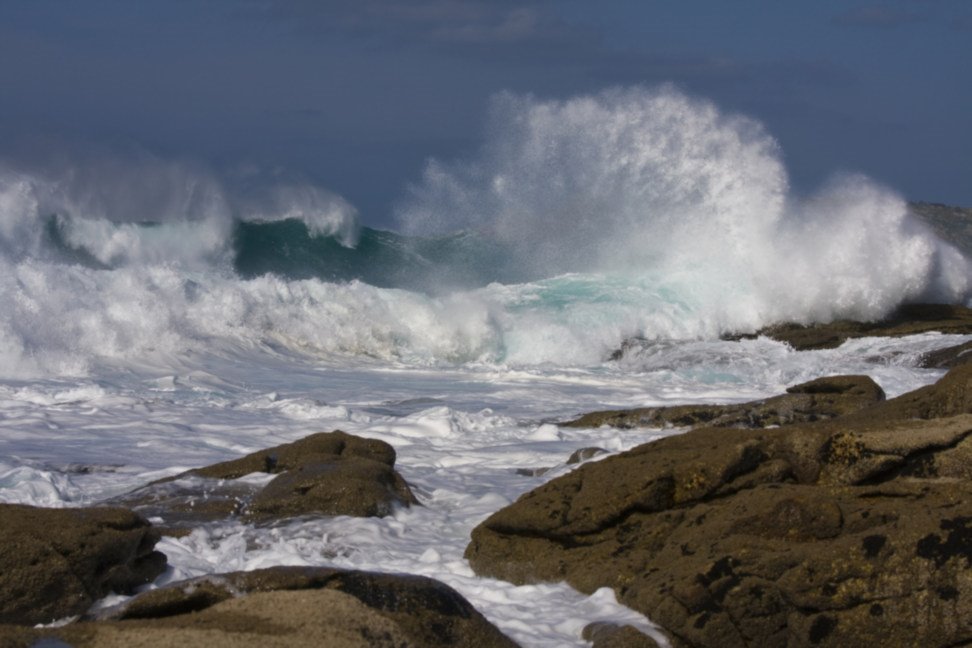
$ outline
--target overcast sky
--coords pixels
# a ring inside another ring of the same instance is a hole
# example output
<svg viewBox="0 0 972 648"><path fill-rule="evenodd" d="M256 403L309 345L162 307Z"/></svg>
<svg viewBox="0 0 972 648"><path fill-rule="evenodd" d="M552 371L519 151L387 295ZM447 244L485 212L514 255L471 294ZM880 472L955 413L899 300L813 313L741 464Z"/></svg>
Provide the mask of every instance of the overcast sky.
<svg viewBox="0 0 972 648"><path fill-rule="evenodd" d="M765 0L561 0L557 2L500 0L85 0L0 0L0 158L15 158L61 147L141 148L156 155L190 158L218 169L243 164L288 168L342 195L359 208L364 223L385 226L407 183L418 180L428 157L449 161L478 149L490 96L503 90L561 99L618 85L654 85L670 81L690 94L708 98L725 110L758 118L779 141L796 191L810 191L835 171L863 172L910 198L972 206L972 7L970 0L803 1Z"/></svg>

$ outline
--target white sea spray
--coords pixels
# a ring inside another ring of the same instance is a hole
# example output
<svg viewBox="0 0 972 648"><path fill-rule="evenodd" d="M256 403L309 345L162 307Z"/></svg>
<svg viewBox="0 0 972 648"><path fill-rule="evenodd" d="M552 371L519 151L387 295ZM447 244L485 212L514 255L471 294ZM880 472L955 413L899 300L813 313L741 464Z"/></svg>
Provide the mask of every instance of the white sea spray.
<svg viewBox="0 0 972 648"><path fill-rule="evenodd" d="M464 227L460 245L484 245L514 280L427 291L381 288L355 279L236 273L239 224L299 222L305 237L355 246L359 232L355 207L319 185L245 168L223 175L195 162L146 156L96 156L42 167L0 166L0 501L52 506L84 506L185 470L336 428L393 444L401 471L425 506L378 519L299 520L261 527L230 521L205 525L184 538L162 541L172 567L155 585L191 576L282 564L327 565L428 575L454 586L512 638L529 646L585 646L579 631L589 621L610 620L653 629L645 618L620 606L606 589L588 598L559 583L521 587L475 576L462 556L471 529L485 517L543 482L572 470L565 458L578 448L596 446L612 454L680 430L571 429L556 424L587 410L697 402L738 402L777 394L790 385L833 373L872 375L891 397L930 382L943 372L917 368L922 353L969 339L931 334L896 340L863 338L831 350L798 353L772 340L721 341L720 333L753 329L783 319L808 322L836 317L879 317L906 300L968 298L969 262L913 220L902 197L862 176L837 176L809 197L792 193L777 145L761 125L666 87L621 89L556 102L508 94L497 97L484 148L466 163L433 162L402 205L401 221L412 233L448 233ZM389 249L424 264L421 252L394 238ZM604 360L631 335L643 339L615 362ZM429 268L429 277L452 287L451 267ZM286 260L293 239L270 251Z"/></svg>

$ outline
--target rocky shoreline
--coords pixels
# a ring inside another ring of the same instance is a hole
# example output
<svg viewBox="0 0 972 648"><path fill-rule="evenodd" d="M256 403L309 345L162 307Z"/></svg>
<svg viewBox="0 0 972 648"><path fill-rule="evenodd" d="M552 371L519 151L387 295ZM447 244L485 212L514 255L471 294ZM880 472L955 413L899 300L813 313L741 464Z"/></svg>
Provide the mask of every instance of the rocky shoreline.
<svg viewBox="0 0 972 648"><path fill-rule="evenodd" d="M689 431L593 461L600 449L576 453L576 470L550 481L492 515L475 529L465 555L477 574L522 583L565 580L584 593L610 586L621 602L660 624L674 646L840 646L863 645L952 646L972 639L972 355L968 343L926 356L926 365L951 369L938 383L889 400L867 376L830 376L790 387L784 395L740 405L701 405L593 412L561 425L572 427L689 427ZM428 578L327 568L274 568L209 576L143 592L118 608L89 613L93 603L112 592L130 594L165 571L165 556L153 548L162 534L180 535L205 522L232 519L261 524L298 516L385 516L398 507L421 505L394 467L396 456L390 444L333 431L157 481L98 507L54 510L6 504L0 512L0 646L30 646L45 641L80 647L148 645L515 646L452 588ZM959 306L909 306L884 322L778 327L762 332L799 348L823 348L860 335L905 335L923 331L972 332L972 311ZM656 645L634 628L594 623L584 633L597 647ZM60 627L32 627L72 619Z"/></svg>
<svg viewBox="0 0 972 648"><path fill-rule="evenodd" d="M475 528L466 556L478 573L521 583L565 580L585 593L610 586L623 603L645 614L668 632L673 646L857 646L861 645L952 646L972 641L972 369L972 363L956 367L934 385L828 419L763 428L738 419L735 406L727 408L730 427L703 426L583 466L528 493ZM755 412L765 411L772 399L751 404ZM665 419L663 412L648 417L652 426Z"/></svg>

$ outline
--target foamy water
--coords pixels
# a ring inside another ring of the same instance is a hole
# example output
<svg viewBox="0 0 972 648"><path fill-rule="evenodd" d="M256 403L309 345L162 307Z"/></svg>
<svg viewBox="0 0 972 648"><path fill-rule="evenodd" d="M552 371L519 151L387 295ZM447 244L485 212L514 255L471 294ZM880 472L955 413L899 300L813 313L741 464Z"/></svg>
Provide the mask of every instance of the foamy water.
<svg viewBox="0 0 972 648"><path fill-rule="evenodd" d="M485 364L446 368L426 368L372 361L335 365L286 352L235 349L178 357L159 355L136 362L110 363L96 367L97 378L0 381L0 500L52 506L91 505L164 476L332 429L384 440L397 448L399 469L423 504L385 518L310 518L259 526L230 522L205 525L183 539L164 538L158 547L169 557L170 568L155 586L197 575L278 565L324 565L419 574L437 578L456 588L501 629L524 646L584 646L579 633L585 624L602 620L633 623L649 632L649 621L617 604L609 591L586 597L559 583L520 587L474 576L462 556L472 528L490 514L540 484L572 469L564 463L573 450L594 445L613 453L681 430L570 429L555 424L591 409L694 402L732 402L779 393L784 386L830 373L869 373L893 396L936 379L943 372L913 368L920 353L972 338L929 334L898 340L862 338L835 350L797 353L772 340L679 343L652 348L625 358L623 366L607 365L590 368L515 368ZM543 477L523 476L517 469L551 468Z"/></svg>
<svg viewBox="0 0 972 648"><path fill-rule="evenodd" d="M614 453L679 430L567 429L556 423L593 409L699 402L736 402L777 394L789 385L829 374L869 374L892 396L931 382L943 372L915 368L921 353L970 338L930 334L897 340L860 339L833 350L797 353L772 340L719 341L723 332L749 331L774 322L877 317L910 299L968 300L970 274L968 261L913 220L902 197L861 176L838 177L808 197L791 193L776 142L759 124L673 90L634 88L558 101L508 95L497 97L483 148L464 161L434 162L401 202L402 229L422 237L466 230L455 238L413 238L359 229L355 208L323 187L249 169L222 175L194 162L141 156L84 158L40 167L0 164L0 501L67 507L94 504L161 477L332 429L385 440L398 450L400 470L424 504L381 519L301 519L264 527L222 522L161 543L171 567L154 585L201 574L282 564L331 565L425 574L453 585L511 637L527 646L583 646L579 629L591 621L616 620L652 628L646 619L617 605L607 590L586 597L559 583L524 587L476 577L461 557L474 525L539 484L571 469L564 464L571 451L593 445ZM606 359L631 335L652 342L616 362ZM381 287L354 279L379 267ZM536 467L552 468L541 478L516 473ZM333 261L340 260L303 272L299 262ZM272 273L249 271L254 258Z"/></svg>

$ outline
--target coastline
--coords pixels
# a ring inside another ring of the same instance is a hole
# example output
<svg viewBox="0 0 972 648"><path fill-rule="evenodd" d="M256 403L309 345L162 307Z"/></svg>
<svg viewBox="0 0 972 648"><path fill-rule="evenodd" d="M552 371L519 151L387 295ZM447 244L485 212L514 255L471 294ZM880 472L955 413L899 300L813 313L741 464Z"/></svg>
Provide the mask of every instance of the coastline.
<svg viewBox="0 0 972 648"><path fill-rule="evenodd" d="M761 401L757 404L742 404L727 407L734 408L738 413L725 419L726 423L729 427L725 428L735 434L739 434L739 425L741 420L747 420L756 424L755 429L756 436L769 434L774 435L779 435L771 429L768 431L761 428L769 423L772 426L782 426L779 430L786 430L791 428L795 431L791 433L800 436L810 436L807 438L814 438L831 433L835 429L833 425L843 425L842 433L850 434L856 438L864 433L860 430L864 430L869 426L873 427L874 423L877 419L871 407L882 407L887 408L888 406L880 402L876 405L872 406L865 405L863 410L860 410L865 413L856 415L849 411L836 412L818 407L827 404L833 404L833 398L841 397L839 396L844 393L850 393L845 388L836 386L839 382L834 382L835 378L821 381L817 383L810 383L808 387L796 389L790 394L791 401L779 401L779 404L772 405L770 409L775 412L776 418L771 420L762 415L755 415L755 407L761 407L768 403L773 403L773 398L766 402ZM908 311L904 311L914 313L918 316L909 321L905 321L902 314L890 321L877 324L858 324L853 327L850 338L859 337L852 334L863 334L863 330L872 335L874 331L890 331L890 335L912 335L916 332L921 331L933 330L937 326L941 326L945 323L944 327L953 333L962 332L968 332L966 328L968 325L968 309L961 307L931 306L915 307ZM963 440L953 441L960 438L964 439L963 432L965 428L953 421L949 418L939 420L933 417L929 423L924 424L918 436L922 438L930 438L929 445L921 445L917 446L913 449L896 456L909 457L913 455L918 456L930 456L929 451L933 454L941 449L950 450L962 446ZM562 468L558 468L542 479L547 480L540 490L554 488L556 484L563 480L568 480L576 478L570 475L580 474L582 470L587 471L592 470L588 466L600 465L603 461L605 466L613 465L612 462L618 461L617 457L622 457L616 450L610 450L606 453L602 452L587 452L583 454L578 453L578 459L575 461L569 461L565 462ZM24 641L23 645L31 645L30 642L35 640L39 637L47 637L62 636L58 634L61 630L57 629L53 629L34 631L19 630L8 627L4 629L4 637L9 637L11 641ZM690 445L700 445L694 441L695 437L703 438L701 437L711 438L714 440L721 438L727 433L723 432L715 436L712 436L713 432L708 432L705 430L711 429L704 426L696 430L691 430L672 437L670 432L661 436L669 438L668 444L675 443L688 443ZM648 617L655 621L659 621L663 619L669 619L664 614L660 614L655 607L646 607L632 604L631 601L626 601L627 589L619 589L615 588L617 598L643 612L648 612ZM70 629L74 626L67 626L68 630L62 631L67 633L63 636L70 636L72 641L78 642L77 646L94 645L107 645L94 640L94 643L84 643L89 640L84 638L89 636L91 631L87 630L88 626L79 626L77 631ZM712 469L702 468L698 468L703 472L697 474L716 474L727 475L732 474L737 476L750 474L754 470L758 473L766 470L757 467L753 468L742 469L741 474L737 468L731 468L724 467L716 469L712 473ZM599 487L604 492L613 492L615 493L623 491L626 485L631 480L626 480L622 477L612 475L603 485ZM685 425L685 418L666 421L657 418L648 422L649 431L656 429L660 426ZM625 636L629 636L631 632L635 632L634 626L626 626L623 624L619 626L613 626L611 632L606 632L602 627L600 636L616 636L612 633L622 632L626 633ZM696 639L688 640L681 635L671 645L682 645L677 642L682 641L688 641L684 645L697 645L701 646L716 645L711 639L700 639L697 643L693 643ZM649 449L656 447L660 440L644 446L633 445L631 450L623 455L626 456L643 454ZM610 569L606 567L609 563L602 564L595 562L589 564L588 568L593 568L595 572L610 573ZM263 465L268 465L265 457L272 456L277 457L280 453L275 450L271 452L258 453L258 463L263 462ZM817 634L820 634L820 628L829 623L829 621L824 621L818 622L811 620L807 628L804 628L805 632L809 633L811 627L817 627ZM638 632L639 641L648 640L645 632L651 633L650 627L642 627L636 631ZM889 402L908 402L909 399L914 400L915 396L909 392ZM774 461L772 453L761 449L757 454L764 454L767 456L757 464ZM529 500L536 497L534 489L527 488L524 492L522 500ZM788 477L780 477L781 473L775 468L768 473L776 476L774 477L784 480L780 483L790 483ZM671 569L678 571L676 566L679 562L674 558L666 559L663 562L669 565ZM957 410L951 409L946 411L936 413L935 416L939 418L947 414L950 417L956 414ZM929 529L936 524L937 519L939 524L945 519L932 516L927 523ZM209 496L215 495L214 491L208 491L204 490L198 492L196 496L203 499ZM896 533L892 531L885 534L888 539L887 542L892 544L899 541L894 534ZM801 495L801 501L815 502L819 497L815 495ZM655 631L653 641L660 641L660 645L664 645L666 641L663 634L659 634ZM751 462L754 455L748 450L741 455L745 462ZM954 480L956 476L949 474L939 475L933 478L929 477L927 479L945 479ZM693 477L688 480L695 485L690 487L686 486L684 488L694 489L697 491L702 482L696 483L697 479ZM873 450L860 450L858 453L860 457L869 457L873 455ZM880 391L878 387L868 398L872 400L876 399L881 402L882 398L877 397ZM946 434L953 434L954 439L950 441L945 439L939 440L937 435ZM790 419L786 420L780 420L778 413L783 411L789 412ZM670 620L662 623L666 628L668 633L672 632L673 625ZM218 515L233 515L232 511L227 514L227 509L223 508L217 507ZM831 632L826 636L842 637L847 638L831 627ZM799 410L804 412L803 418L799 419L792 416L792 413ZM592 585L579 588L583 591L593 591L598 588ZM911 435L916 433L904 431L911 428L901 428L902 432L895 432L899 438L902 433ZM168 515L167 513L160 513L156 508L152 516L157 517L161 516L164 517ZM960 460L950 459L944 463L948 465L955 465ZM745 344L753 341L741 337L738 341L739 344ZM534 472L532 479L537 479L547 471L541 472ZM707 414L698 420L706 419L707 424L712 422L712 418ZM844 465L844 469L853 471L853 462ZM506 515L501 508L498 512L494 507L493 515ZM710 504L703 496L699 501L701 506ZM839 325L841 335L846 333L846 326L842 324ZM912 497L916 502L921 502L924 496L917 495ZM592 637L596 634L593 629L584 635ZM474 543L468 547L467 552L473 551L472 547L478 542L474 539ZM267 605L276 605L271 599L267 599ZM729 517L735 519L739 517L738 512L733 514ZM843 622L843 626L841 626L839 621L835 627L846 627L847 622ZM961 408L969 409L967 405L960 405L959 410L966 411ZM896 413L895 421L901 420L901 415ZM834 447L832 442L825 441L820 442L827 446L827 443ZM820 330L815 330L814 335L819 338ZM801 399L797 405L792 399L794 398ZM816 513L807 513L813 520ZM893 426L906 425L896 421ZM817 429L830 431L825 434L824 432L816 432ZM808 400L813 402L813 406L807 407ZM812 541L805 538L800 541L804 543ZM704 407L698 406L695 411L701 411ZM806 421L813 421L815 417L820 421L816 423ZM733 487L735 490L740 492L746 490ZM629 576L634 577L636 571L629 573ZM860 405L856 405L851 409L859 409ZM538 433L545 428L541 426L537 431ZM478 560L474 559L473 562L474 568ZM549 576L543 576L542 580L547 580ZM481 532L475 531L474 538ZM946 558L943 564L947 563L950 558ZM701 604L704 607L710 605L709 603ZM671 432L679 432L679 427ZM575 582L571 577L567 577L571 582ZM307 596L317 596L309 592ZM772 509L775 505L766 504ZM792 353L804 353L799 350ZM582 423L580 432L584 432ZM619 471L618 475L623 475L623 471ZM571 540L571 543L576 543L578 540ZM94 622L97 623L107 623L107 621ZM669 634L669 640L675 635ZM946 542L943 535L941 542ZM616 427L617 423L611 423L611 425ZM746 442L742 442L742 446L746 446ZM695 465L692 460L688 464ZM925 535L927 536L932 532L928 531ZM174 584L178 589L178 581ZM721 415L725 414L726 410L723 410ZM676 442L676 439L683 439L679 442ZM123 620L116 623L126 623ZM859 430L856 426L863 426ZM570 428L560 427L565 430ZM554 430L553 426L547 426ZM525 475L522 479L528 479ZM416 487L415 482L411 486ZM518 578L512 578L515 582ZM684 633L684 631L680 630L678 632ZM185 533L184 530L178 533ZM934 614L941 614L939 611ZM696 623L697 619L691 622ZM675 410L679 407L675 405ZM598 505L599 510L602 505ZM807 424L811 427L806 428ZM853 445L848 447L857 447ZM383 623L375 621L374 623ZM824 643L820 645L826 645L825 641ZM836 506L840 507L841 503ZM532 556L533 550L530 551ZM888 569L893 570L890 566ZM625 427L621 425L617 427ZM961 452L965 452L964 448ZM311 512L311 516L315 515ZM187 531L191 530L191 527Z"/></svg>

